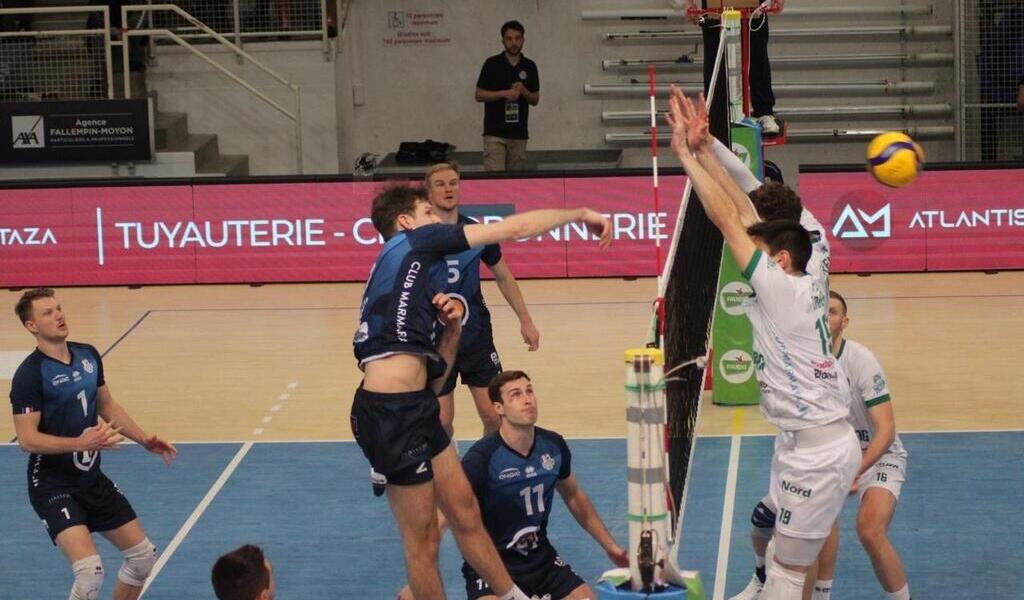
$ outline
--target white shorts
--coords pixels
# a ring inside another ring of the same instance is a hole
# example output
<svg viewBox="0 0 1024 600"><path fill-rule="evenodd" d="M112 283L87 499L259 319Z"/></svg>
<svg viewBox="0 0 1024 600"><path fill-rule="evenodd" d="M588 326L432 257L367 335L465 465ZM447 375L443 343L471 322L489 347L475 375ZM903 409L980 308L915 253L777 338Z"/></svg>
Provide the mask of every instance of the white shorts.
<svg viewBox="0 0 1024 600"><path fill-rule="evenodd" d="M841 510L860 464L861 454L859 442L853 429L846 421L838 421L811 432L780 432L776 438L775 451L772 461L769 492L770 507L776 514L776 530L790 537L808 539L825 539ZM821 432L828 433L828 439L821 441ZM809 443L807 438L818 438Z"/></svg>
<svg viewBox="0 0 1024 600"><path fill-rule="evenodd" d="M858 495L861 502L867 490L874 487L886 489L899 501L902 486L906 478L907 456L898 456L887 452L873 465L862 474L858 480Z"/></svg>

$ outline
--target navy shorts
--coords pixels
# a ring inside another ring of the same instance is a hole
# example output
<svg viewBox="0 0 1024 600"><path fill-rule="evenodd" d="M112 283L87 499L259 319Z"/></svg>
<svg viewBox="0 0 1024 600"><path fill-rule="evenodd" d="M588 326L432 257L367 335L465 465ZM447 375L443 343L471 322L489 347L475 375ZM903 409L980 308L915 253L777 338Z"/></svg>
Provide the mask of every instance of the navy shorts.
<svg viewBox="0 0 1024 600"><path fill-rule="evenodd" d="M43 522L52 541L64 530L77 525L86 525L90 532L99 532L112 530L127 524L138 517L121 490L103 472L98 472L80 485L65 485L49 484L41 478L39 486L29 486L29 496L32 506Z"/></svg>
<svg viewBox="0 0 1024 600"><path fill-rule="evenodd" d="M438 397L430 390L392 394L370 392L361 387L356 390L350 417L353 435L371 465L371 481L375 496L383 495L386 484L409 485L425 482L433 479L431 460L450 444L450 439L440 423Z"/></svg>
<svg viewBox="0 0 1024 600"><path fill-rule="evenodd" d="M451 393L456 388L457 377L461 377L463 385L486 388L494 377L502 371L500 360L490 335L478 337L465 347L460 346L449 376L441 390L438 396L444 396Z"/></svg>
<svg viewBox="0 0 1024 600"><path fill-rule="evenodd" d="M513 565L506 564L514 583L527 595L542 598L560 599L568 596L572 591L585 584L584 580L577 575L568 564L559 557L552 548L549 555L542 566L525 573L516 573ZM488 596L496 595L486 582L466 563L463 564L463 572L468 600L476 600Z"/></svg>

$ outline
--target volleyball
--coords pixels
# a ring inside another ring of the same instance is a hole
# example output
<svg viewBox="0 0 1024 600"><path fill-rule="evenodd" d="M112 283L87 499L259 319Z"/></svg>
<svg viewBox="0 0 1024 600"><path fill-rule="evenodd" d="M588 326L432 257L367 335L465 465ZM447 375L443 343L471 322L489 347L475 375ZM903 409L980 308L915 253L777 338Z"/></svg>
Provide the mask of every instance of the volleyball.
<svg viewBox="0 0 1024 600"><path fill-rule="evenodd" d="M908 185L916 179L924 161L924 153L922 148L907 135L901 132L886 132L875 137L868 145L866 153L867 165L868 170L878 182L890 187L898 188Z"/></svg>

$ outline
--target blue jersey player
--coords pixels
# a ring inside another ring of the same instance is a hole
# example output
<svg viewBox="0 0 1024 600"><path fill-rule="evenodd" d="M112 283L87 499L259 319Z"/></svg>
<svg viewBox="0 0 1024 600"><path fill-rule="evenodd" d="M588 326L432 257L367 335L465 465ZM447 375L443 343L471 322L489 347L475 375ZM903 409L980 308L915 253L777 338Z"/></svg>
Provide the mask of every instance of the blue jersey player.
<svg viewBox="0 0 1024 600"><path fill-rule="evenodd" d="M506 371L494 378L489 387L489 395L502 418L499 430L486 436L471 447L463 459L463 467L480 505L483 521L514 581L525 593L544 598L594 598L593 592L559 555L548 540L547 527L555 489L559 492L572 515L597 542L618 567L628 566L628 553L616 543L572 473L570 450L560 434L536 426L538 406L530 378L523 371ZM469 600L495 597L493 592L468 563L463 565Z"/></svg>
<svg viewBox="0 0 1024 600"><path fill-rule="evenodd" d="M518 283L503 258L499 244L490 244L447 256L447 291L450 296L456 296L468 306L457 353L451 373L439 393L441 421L450 436L453 430L454 406L454 391L458 377L469 389L486 434L497 429L500 421L488 396L487 385L501 370L500 358L494 344L490 315L481 290L480 269L481 261L493 273L497 286L519 319L521 336L531 352L539 348L540 335L530 315ZM431 166L425 173L425 183L433 211L443 223L469 224L477 222L459 212L460 198L460 175L458 164L445 162Z"/></svg>
<svg viewBox="0 0 1024 600"><path fill-rule="evenodd" d="M136 600L157 558L157 548L149 541L132 507L117 486L100 471L101 450L115 447L126 436L170 463L178 453L173 445L155 435L147 435L114 399L106 383L101 354L90 345L67 341L68 330L62 306L56 301L53 289L41 288L24 292L14 310L26 329L35 336L38 348L21 363L13 378L10 396L19 446L30 455L28 466L28 489L31 504L43 522L53 543L61 548L71 564L75 579L68 600L97 600L104 578L104 569L90 533L96 531L113 543L124 555L113 593L114 600Z"/></svg>
<svg viewBox="0 0 1024 600"><path fill-rule="evenodd" d="M375 492L385 492L402 535L409 585L418 599L444 598L437 562L439 539L435 506L442 510L465 557L501 599L525 597L513 584L481 522L479 511L449 438L440 423L436 393L454 356L459 319L449 308L456 303L444 296L448 255L507 240L530 237L574 221L584 222L599 237L602 248L611 243L611 225L606 218L588 209L533 211L508 217L499 223L461 225L440 223L421 189L396 185L374 198L371 219L386 241L372 269L364 293L353 349L365 376L355 395L351 412L352 433L370 463ZM448 326L437 339L438 309Z"/></svg>

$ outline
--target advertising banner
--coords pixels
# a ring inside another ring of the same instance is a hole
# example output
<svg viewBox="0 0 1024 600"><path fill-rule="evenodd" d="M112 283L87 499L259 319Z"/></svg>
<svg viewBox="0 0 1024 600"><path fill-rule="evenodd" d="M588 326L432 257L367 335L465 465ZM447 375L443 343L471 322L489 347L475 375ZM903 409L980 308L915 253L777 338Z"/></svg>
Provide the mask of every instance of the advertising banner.
<svg viewBox="0 0 1024 600"><path fill-rule="evenodd" d="M0 103L0 159L2 163L62 162L83 161L87 162L149 160L152 154L150 109L148 99L105 99Z"/></svg>

